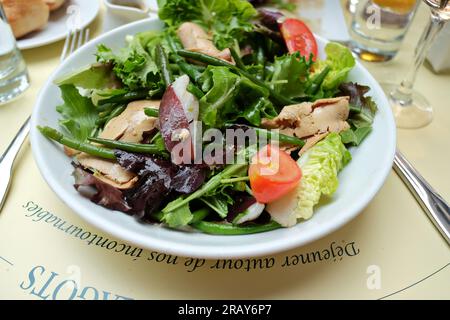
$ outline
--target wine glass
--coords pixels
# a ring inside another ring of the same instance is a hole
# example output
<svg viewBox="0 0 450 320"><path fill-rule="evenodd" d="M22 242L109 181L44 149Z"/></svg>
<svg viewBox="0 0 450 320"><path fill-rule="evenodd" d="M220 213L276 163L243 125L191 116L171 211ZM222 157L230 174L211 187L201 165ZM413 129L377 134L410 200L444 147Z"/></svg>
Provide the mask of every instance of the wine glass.
<svg viewBox="0 0 450 320"><path fill-rule="evenodd" d="M432 121L433 115L433 111L431 105L425 97L413 88L419 68L421 67L423 63L428 51L436 37L450 19L450 7L449 0L423 0L431 9L431 15L430 20L419 41L415 51L415 55L414 64L409 68L407 73L400 85L386 84L382 84L389 100L396 120L397 127L413 129L423 127L427 125Z"/></svg>

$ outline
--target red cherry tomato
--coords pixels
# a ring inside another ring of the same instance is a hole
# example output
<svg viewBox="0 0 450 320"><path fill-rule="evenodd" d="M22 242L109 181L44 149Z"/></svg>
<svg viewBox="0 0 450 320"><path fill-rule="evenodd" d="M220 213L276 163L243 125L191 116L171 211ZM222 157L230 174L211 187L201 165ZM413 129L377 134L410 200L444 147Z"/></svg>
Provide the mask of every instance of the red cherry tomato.
<svg viewBox="0 0 450 320"><path fill-rule="evenodd" d="M286 194L297 186L302 176L300 168L296 162L285 152L280 150L276 147L271 145L267 145L258 152L253 158L249 168L249 176L251 188L254 196L259 203L268 203L280 198L281 197Z"/></svg>
<svg viewBox="0 0 450 320"><path fill-rule="evenodd" d="M315 61L318 54L318 48L316 40L313 34L306 24L300 20L292 18L289 18L280 24L280 29L283 37L286 43L289 53L293 53L299 51L301 55L309 59L311 53L313 55L313 61Z"/></svg>

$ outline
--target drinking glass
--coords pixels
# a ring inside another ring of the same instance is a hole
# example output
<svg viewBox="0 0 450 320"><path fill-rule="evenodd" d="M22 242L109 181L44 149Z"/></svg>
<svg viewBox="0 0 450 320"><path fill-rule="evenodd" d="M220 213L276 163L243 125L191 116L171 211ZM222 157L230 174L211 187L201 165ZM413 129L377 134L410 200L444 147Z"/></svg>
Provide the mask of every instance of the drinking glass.
<svg viewBox="0 0 450 320"><path fill-rule="evenodd" d="M16 42L10 26L8 23L6 15L0 2L0 104L7 102L16 97L26 90L29 86L29 80L26 65L21 54L16 45Z"/></svg>
<svg viewBox="0 0 450 320"><path fill-rule="evenodd" d="M450 19L450 7L449 0L423 0L431 9L430 20L419 41L415 51L415 57L413 65L409 68L405 77L399 85L387 84L382 84L390 102L396 121L397 127L402 128L419 128L427 125L432 121L433 113L432 108L427 99L413 88L418 71L422 65L429 49L438 34Z"/></svg>
<svg viewBox="0 0 450 320"><path fill-rule="evenodd" d="M421 2L418 0L360 0L357 2L350 2L355 11L352 17L350 32L351 37L350 46L353 52L357 54L362 60L374 62L381 62L388 61L395 57L401 46L401 45L416 11L417 5Z"/></svg>

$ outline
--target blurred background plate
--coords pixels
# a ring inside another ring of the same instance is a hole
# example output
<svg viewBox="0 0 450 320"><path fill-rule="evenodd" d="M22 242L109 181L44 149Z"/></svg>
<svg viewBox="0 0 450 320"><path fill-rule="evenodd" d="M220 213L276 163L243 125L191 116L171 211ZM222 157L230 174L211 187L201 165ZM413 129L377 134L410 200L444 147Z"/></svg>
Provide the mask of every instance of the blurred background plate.
<svg viewBox="0 0 450 320"><path fill-rule="evenodd" d="M99 0L68 0L62 7L55 11L51 12L48 24L44 29L29 34L17 41L19 49L23 50L42 46L64 39L67 33L68 28L67 27L68 19L78 19L75 17L79 17L79 27L83 28L90 24L95 19L99 12L100 8Z"/></svg>

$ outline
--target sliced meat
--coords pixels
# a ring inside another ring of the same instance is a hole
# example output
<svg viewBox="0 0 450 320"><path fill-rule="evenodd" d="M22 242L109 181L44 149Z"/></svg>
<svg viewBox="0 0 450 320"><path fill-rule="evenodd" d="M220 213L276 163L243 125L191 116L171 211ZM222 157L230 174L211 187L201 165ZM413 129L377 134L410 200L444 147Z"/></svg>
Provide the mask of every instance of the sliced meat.
<svg viewBox="0 0 450 320"><path fill-rule="evenodd" d="M310 148L326 136L329 132L341 132L348 129L349 125L346 121L349 115L349 97L337 97L339 98L321 99L314 102L315 103L308 102L284 107L278 116L273 119L263 119L262 126L268 129L280 129L280 133L307 139L307 144L303 147L304 151Z"/></svg>
<svg viewBox="0 0 450 320"><path fill-rule="evenodd" d="M211 39L201 26L191 22L186 22L181 24L177 31L177 34L181 41L183 45L184 49L191 51L204 53L205 54L233 63L233 61L230 50L226 49L220 52L215 46Z"/></svg>
<svg viewBox="0 0 450 320"><path fill-rule="evenodd" d="M64 152L67 156L72 158L78 154L81 153L81 152L72 148L65 146L63 146Z"/></svg>
<svg viewBox="0 0 450 320"><path fill-rule="evenodd" d="M138 179L135 174L125 170L117 163L113 161L99 158L85 154L86 153L81 153L76 158L78 162L83 168L88 169L93 172L95 177L103 182L108 184L116 188L121 189L128 189L134 186Z"/></svg>
<svg viewBox="0 0 450 320"><path fill-rule="evenodd" d="M147 116L144 111L145 108L159 108L160 101L152 100L142 100L129 103L126 109L118 116L109 121L102 132L98 137L105 139L118 140L126 142L137 143L141 142L143 139L143 134L156 128L158 124L158 118Z"/></svg>
<svg viewBox="0 0 450 320"><path fill-rule="evenodd" d="M167 89L162 98L159 115L159 125L160 131L164 140L166 149L170 152L173 163L178 164L189 164L195 155L195 150L193 136L195 132L191 132L191 124L198 119L199 111L199 102L197 98L187 91L188 86L190 81L188 75L183 75L175 80Z"/></svg>

